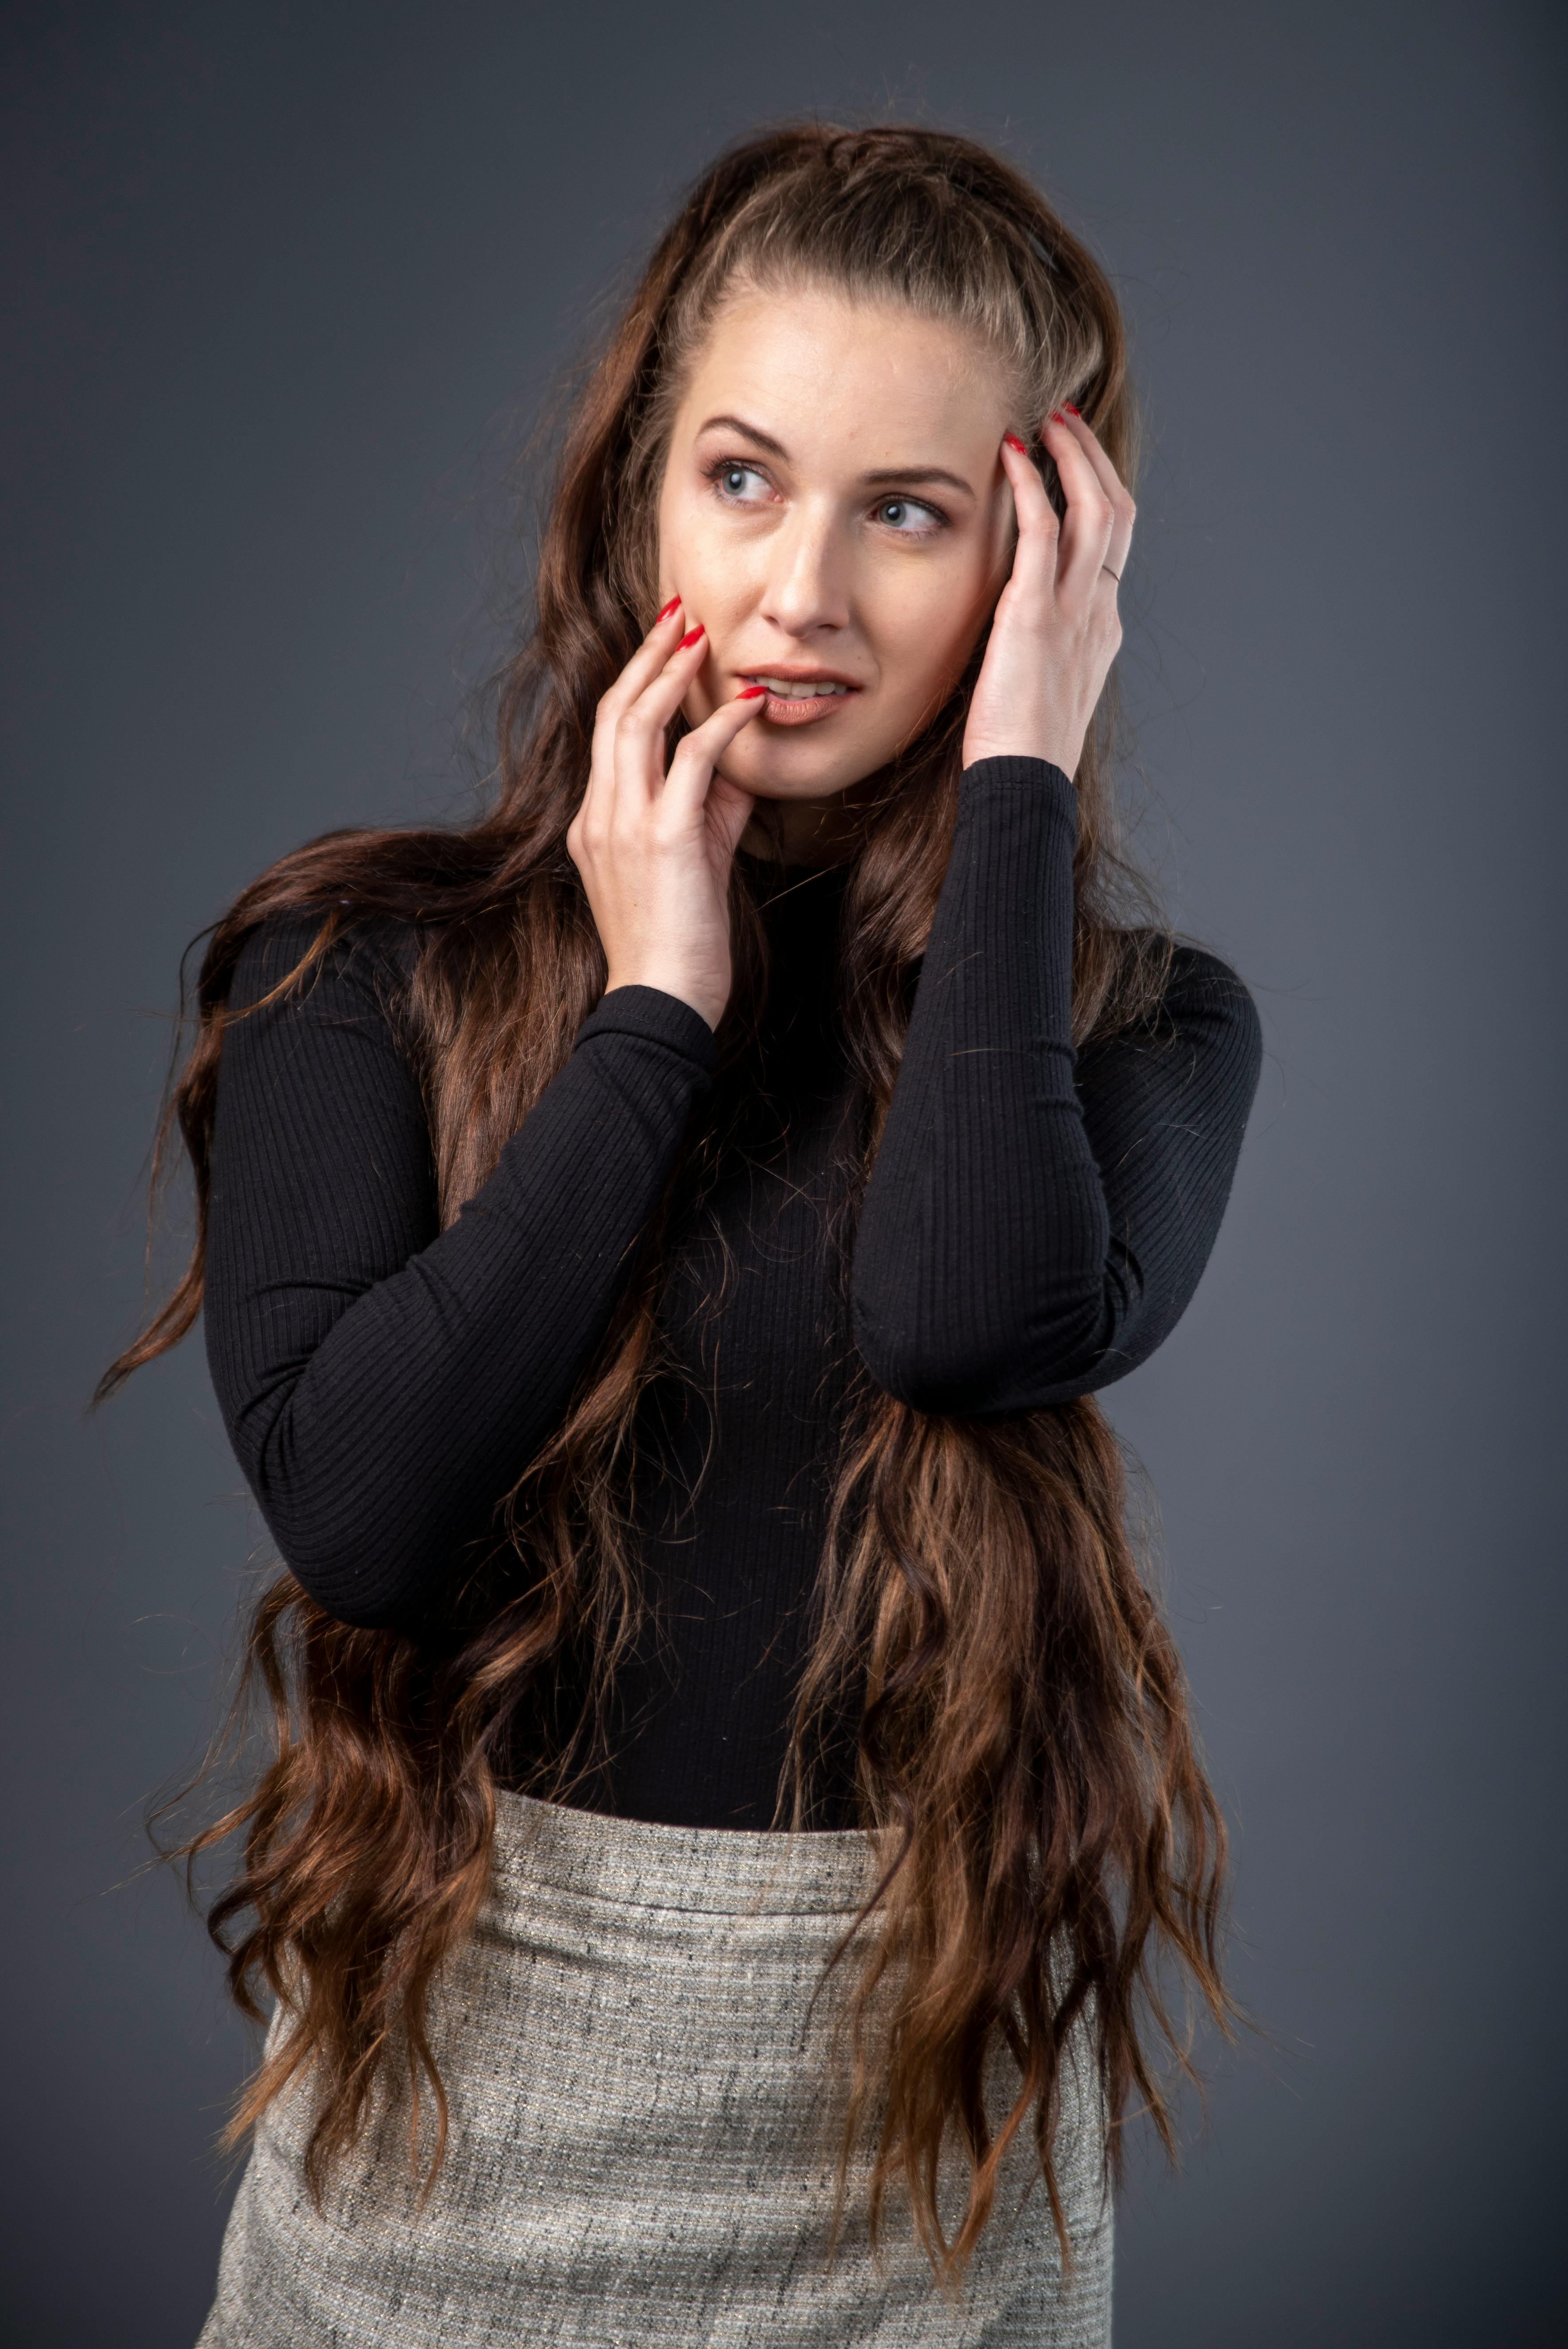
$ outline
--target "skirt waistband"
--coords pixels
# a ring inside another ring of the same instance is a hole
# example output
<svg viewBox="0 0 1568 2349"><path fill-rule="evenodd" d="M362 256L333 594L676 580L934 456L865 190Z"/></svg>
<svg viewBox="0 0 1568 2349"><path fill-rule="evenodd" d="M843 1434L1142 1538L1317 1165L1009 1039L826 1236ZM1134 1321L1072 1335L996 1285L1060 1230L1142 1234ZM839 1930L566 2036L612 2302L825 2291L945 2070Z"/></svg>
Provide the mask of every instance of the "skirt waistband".
<svg viewBox="0 0 1568 2349"><path fill-rule="evenodd" d="M853 1915L874 1886L881 1839L861 1829L789 1832L683 1827L620 1818L497 1788L493 1862L494 1894L505 1901L544 1887L586 1899L701 1914Z"/></svg>

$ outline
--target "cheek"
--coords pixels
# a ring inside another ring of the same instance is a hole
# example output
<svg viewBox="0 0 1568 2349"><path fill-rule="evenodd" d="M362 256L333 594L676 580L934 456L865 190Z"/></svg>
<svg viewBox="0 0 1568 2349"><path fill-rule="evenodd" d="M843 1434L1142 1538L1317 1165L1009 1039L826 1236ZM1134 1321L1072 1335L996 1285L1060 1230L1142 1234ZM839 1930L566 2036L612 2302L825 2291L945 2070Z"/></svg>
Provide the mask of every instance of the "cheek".
<svg viewBox="0 0 1568 2349"><path fill-rule="evenodd" d="M660 514L660 576L670 593L679 592L692 615L715 630L736 599L743 568L717 516L706 508L680 496L669 498Z"/></svg>
<svg viewBox="0 0 1568 2349"><path fill-rule="evenodd" d="M913 576L889 582L883 604L880 634L884 681L901 694L914 697L929 692L935 682L950 688L962 670L994 602L984 551L973 550L958 562L912 568Z"/></svg>

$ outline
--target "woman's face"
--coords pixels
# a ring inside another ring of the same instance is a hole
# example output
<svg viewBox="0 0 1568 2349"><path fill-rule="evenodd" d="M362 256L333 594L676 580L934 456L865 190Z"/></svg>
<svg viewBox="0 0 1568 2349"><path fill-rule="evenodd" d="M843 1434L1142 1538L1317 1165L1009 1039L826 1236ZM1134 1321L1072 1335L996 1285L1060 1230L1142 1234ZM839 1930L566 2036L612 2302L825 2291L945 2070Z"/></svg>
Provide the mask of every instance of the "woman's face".
<svg viewBox="0 0 1568 2349"><path fill-rule="evenodd" d="M681 595L687 625L705 624L708 655L684 708L695 724L748 683L770 687L765 708L725 755L722 771L748 792L779 803L786 841L804 842L820 823L821 806L880 768L929 722L954 688L1006 578L1014 529L1012 501L997 450L1010 419L1001 367L962 329L891 304L855 302L838 290L810 285L733 299L717 318L676 415L659 504L659 598Z"/></svg>

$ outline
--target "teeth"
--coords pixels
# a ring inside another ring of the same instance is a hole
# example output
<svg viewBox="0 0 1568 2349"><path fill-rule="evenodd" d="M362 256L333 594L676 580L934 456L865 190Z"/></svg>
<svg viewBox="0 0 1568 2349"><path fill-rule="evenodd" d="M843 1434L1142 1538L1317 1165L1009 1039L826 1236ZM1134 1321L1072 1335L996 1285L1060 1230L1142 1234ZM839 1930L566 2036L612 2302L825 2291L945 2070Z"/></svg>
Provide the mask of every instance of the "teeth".
<svg viewBox="0 0 1568 2349"><path fill-rule="evenodd" d="M759 676L754 681L761 684L776 698L789 699L820 698L847 694L849 688L841 683L825 681L786 680Z"/></svg>

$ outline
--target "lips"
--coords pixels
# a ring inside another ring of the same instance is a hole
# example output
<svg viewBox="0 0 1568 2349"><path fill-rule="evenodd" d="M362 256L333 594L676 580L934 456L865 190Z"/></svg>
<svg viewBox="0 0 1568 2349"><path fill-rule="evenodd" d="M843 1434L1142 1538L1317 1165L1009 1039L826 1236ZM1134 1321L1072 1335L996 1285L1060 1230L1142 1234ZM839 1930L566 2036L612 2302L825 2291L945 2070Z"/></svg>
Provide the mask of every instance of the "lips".
<svg viewBox="0 0 1568 2349"><path fill-rule="evenodd" d="M774 670L744 672L748 683L763 686L768 695L762 714L766 720L776 725L794 726L821 721L844 706L861 688L851 680L829 672L789 673Z"/></svg>

